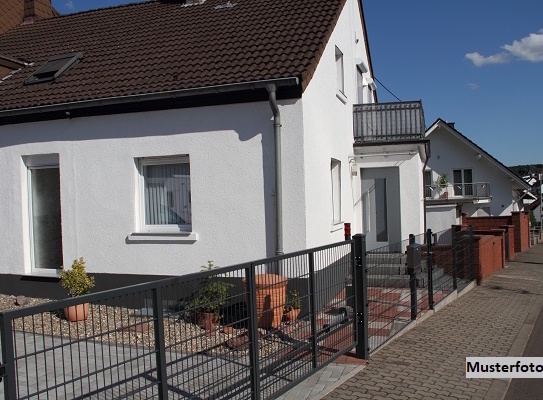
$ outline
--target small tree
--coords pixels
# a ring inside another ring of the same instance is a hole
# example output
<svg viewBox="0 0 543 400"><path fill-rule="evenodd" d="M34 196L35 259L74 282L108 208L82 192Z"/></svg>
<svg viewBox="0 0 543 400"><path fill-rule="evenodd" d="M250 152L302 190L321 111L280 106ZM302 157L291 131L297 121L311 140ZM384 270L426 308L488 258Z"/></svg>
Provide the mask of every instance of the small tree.
<svg viewBox="0 0 543 400"><path fill-rule="evenodd" d="M196 296L187 304L196 311L213 313L217 319L221 317L221 309L226 305L228 297L228 289L234 285L223 281L216 275L211 275L206 277L199 289ZM213 261L208 261L208 266L201 266L201 270L208 271L213 270L220 267L213 265Z"/></svg>
<svg viewBox="0 0 543 400"><path fill-rule="evenodd" d="M70 270L66 270L63 265L60 277L61 285L63 286L71 297L77 297L88 293L91 288L95 286L95 281L94 277L87 276L85 260L81 256L81 258L74 260Z"/></svg>

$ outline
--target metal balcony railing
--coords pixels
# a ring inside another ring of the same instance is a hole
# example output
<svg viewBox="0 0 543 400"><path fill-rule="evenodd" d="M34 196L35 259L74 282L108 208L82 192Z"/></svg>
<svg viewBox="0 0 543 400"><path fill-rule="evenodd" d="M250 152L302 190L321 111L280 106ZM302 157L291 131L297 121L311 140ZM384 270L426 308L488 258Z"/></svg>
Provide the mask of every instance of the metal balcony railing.
<svg viewBox="0 0 543 400"><path fill-rule="evenodd" d="M457 183L443 187L436 185L425 185L425 197L428 199L436 199L440 198L442 199L451 198L480 199L491 198L490 189L490 184L487 182L479 182L475 183Z"/></svg>
<svg viewBox="0 0 543 400"><path fill-rule="evenodd" d="M353 110L355 143L394 142L399 142L409 140L418 140L424 138L425 126L424 114L421 101L413 101L411 102L403 102L353 105Z"/></svg>

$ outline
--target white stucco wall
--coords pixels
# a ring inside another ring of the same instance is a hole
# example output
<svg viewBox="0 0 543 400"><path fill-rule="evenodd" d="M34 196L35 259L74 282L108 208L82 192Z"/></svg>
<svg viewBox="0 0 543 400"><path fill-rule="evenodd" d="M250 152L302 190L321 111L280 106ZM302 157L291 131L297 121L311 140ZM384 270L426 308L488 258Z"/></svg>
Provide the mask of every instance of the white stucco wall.
<svg viewBox="0 0 543 400"><path fill-rule="evenodd" d="M450 229L452 224L458 224L459 222L456 216L456 205L447 204L449 205L443 205L427 206L427 218L426 223L427 229L431 229L434 233L442 231L448 229Z"/></svg>
<svg viewBox="0 0 543 400"><path fill-rule="evenodd" d="M485 156L477 157L478 152L472 147L457 138L445 129L439 127L427 135L431 142L432 155L429 160L428 165L436 174L448 173L449 182L453 182L453 169L472 169L473 182L490 182L490 193L492 198L489 203L473 204L462 204L462 211L470 215L474 215L479 207L490 207L491 216L509 215L513 211L519 211L518 196L513 189L513 183L509 180L509 176L491 160Z"/></svg>
<svg viewBox="0 0 543 400"><path fill-rule="evenodd" d="M353 105L358 103L356 88L356 62L361 60L368 65L360 14L357 1L349 0L342 11L335 29L323 52L320 62L303 96L303 117L304 125L305 191L308 217L306 226L307 248L343 240L344 236L343 223L332 225L332 209L330 164L332 159L340 160L341 164L342 204L342 222L350 222L352 226L352 234L360 232L356 225L352 192L352 179L349 157L353 152ZM337 93L335 50L336 46L343 52L345 89L343 95Z"/></svg>
<svg viewBox="0 0 543 400"><path fill-rule="evenodd" d="M419 234L424 232L424 206L422 176L423 163L421 159L419 145L401 145L395 145L372 147L371 152L376 155L371 155L367 148L358 148L355 158L357 167L361 170L375 168L397 168L399 173L399 185L398 189L400 196L400 240L408 239L409 234ZM362 230L362 213L360 209L362 201L359 181L353 192L353 198L357 208L357 227ZM362 174L358 174L358 181Z"/></svg>
<svg viewBox="0 0 543 400"><path fill-rule="evenodd" d="M141 274L180 274L197 271L209 259L222 266L273 255L275 250L275 196L272 114L268 102L242 104L72 119L4 126L0 126L0 165L3 175L0 185L0 220L3 224L0 240L9 251L0 252L0 273L29 274L30 270L26 198L26 168L21 156L50 153L59 153L60 169L63 247L64 264L69 265L77 257L85 257L90 272ZM178 155L187 153L190 157L193 230L199 238L193 243L135 242L128 238L136 230L136 193L137 171L135 159L143 157ZM302 101L280 101L283 127L283 148L285 252L305 247L305 199L303 173Z"/></svg>

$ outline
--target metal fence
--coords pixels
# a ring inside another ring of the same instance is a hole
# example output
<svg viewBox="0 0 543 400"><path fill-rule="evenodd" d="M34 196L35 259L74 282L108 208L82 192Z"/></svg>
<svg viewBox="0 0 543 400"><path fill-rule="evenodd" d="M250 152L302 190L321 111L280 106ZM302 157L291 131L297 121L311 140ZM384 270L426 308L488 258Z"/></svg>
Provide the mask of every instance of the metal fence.
<svg viewBox="0 0 543 400"><path fill-rule="evenodd" d="M424 138L425 124L423 109L421 101L412 101L410 102L378 103L374 104L358 104L353 106L354 131L355 143L381 142L409 140L420 140Z"/></svg>
<svg viewBox="0 0 543 400"><path fill-rule="evenodd" d="M318 369L356 347L357 327L354 320L357 314L355 301L353 240L217 270L210 265L204 272L4 312L0 314L0 332L4 373L4 394L6 399L57 399L61 398L144 399L186 398L197 399L271 399L277 397ZM67 322L64 309L82 302L89 304L88 318L80 322ZM286 312L288 304L301 307L300 314L289 320Z"/></svg>
<svg viewBox="0 0 543 400"><path fill-rule="evenodd" d="M366 252L365 260L367 275L367 312L368 316L367 329L368 354L373 353L393 338L424 312L432 309L454 291L464 289L474 278L474 269L472 257L473 249L473 235L471 230L458 232L450 229L434 234L431 230L417 236L411 235L409 240L391 244Z"/></svg>

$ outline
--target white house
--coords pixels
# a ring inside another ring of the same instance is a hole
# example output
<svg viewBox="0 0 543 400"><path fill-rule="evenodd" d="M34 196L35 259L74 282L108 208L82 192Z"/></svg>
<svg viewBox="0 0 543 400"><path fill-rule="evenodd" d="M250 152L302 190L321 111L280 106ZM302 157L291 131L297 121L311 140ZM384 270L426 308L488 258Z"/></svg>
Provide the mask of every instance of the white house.
<svg viewBox="0 0 543 400"><path fill-rule="evenodd" d="M0 252L0 292L21 290L21 280L42 283L58 276L61 266L83 256L91 273L102 275L97 281L115 284L146 280L153 276L193 273L209 259L222 266L340 241L344 238L343 222L351 222L353 232L366 232L372 247L403 239L424 229L422 173L427 152L421 103L382 105L380 110L359 109L358 104L377 101L361 3L355 0L284 0L188 1L151 1L42 19L15 27L0 36L0 164L3 177L0 183L0 220L4 224L0 236L4 251ZM409 131L385 132L369 116L384 119L401 118L397 112L404 107L418 119Z"/></svg>
<svg viewBox="0 0 543 400"><path fill-rule="evenodd" d="M529 195L530 185L504 165L465 136L455 129L454 124L439 119L426 131L426 136L430 141L432 153L424 173L427 226L435 230L445 229L460 222L461 213L465 213L469 216L496 216L509 215L513 211L523 211L525 206L533 200ZM447 177L444 181L440 182L440 177Z"/></svg>

